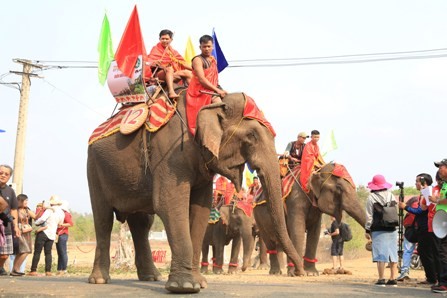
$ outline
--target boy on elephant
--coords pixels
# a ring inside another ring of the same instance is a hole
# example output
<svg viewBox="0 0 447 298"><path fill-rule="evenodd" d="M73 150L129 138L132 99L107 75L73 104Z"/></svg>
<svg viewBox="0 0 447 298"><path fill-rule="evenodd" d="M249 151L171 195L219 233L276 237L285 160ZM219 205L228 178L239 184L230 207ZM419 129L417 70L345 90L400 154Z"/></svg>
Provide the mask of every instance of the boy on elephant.
<svg viewBox="0 0 447 298"><path fill-rule="evenodd" d="M213 38L208 35L204 35L199 39L201 54L196 56L192 60L192 64L193 74L186 94L187 114L188 126L191 133L195 136L196 124L196 119L199 111L203 106L222 101L220 99L227 95L227 91L218 88L218 72L216 59L212 56L213 46Z"/></svg>
<svg viewBox="0 0 447 298"><path fill-rule="evenodd" d="M159 34L159 43L153 47L147 58L149 64L151 69L160 80L165 80L168 88L168 94L169 98L177 98L179 97L174 90L174 81L178 81L182 78L188 85L192 75L191 73L192 69L182 56L174 49L170 45L172 41L173 32L164 28Z"/></svg>
<svg viewBox="0 0 447 298"><path fill-rule="evenodd" d="M301 162L301 166L300 183L303 190L307 193L310 191L307 186L310 176L315 168L321 168L325 163L321 155L319 147L317 143L318 143L320 136L319 130L312 130L311 135L311 141L304 146Z"/></svg>

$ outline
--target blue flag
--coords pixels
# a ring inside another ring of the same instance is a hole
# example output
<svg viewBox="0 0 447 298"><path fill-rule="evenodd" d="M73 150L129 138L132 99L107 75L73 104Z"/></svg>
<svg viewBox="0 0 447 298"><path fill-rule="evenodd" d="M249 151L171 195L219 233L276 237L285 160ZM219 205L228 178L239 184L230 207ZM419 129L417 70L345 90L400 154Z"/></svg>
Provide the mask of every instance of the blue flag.
<svg viewBox="0 0 447 298"><path fill-rule="evenodd" d="M217 65L218 71L219 73L225 69L228 65L228 63L222 51L218 42L217 37L213 28L212 36L214 41L214 48L212 54L215 58L217 61Z"/></svg>
<svg viewBox="0 0 447 298"><path fill-rule="evenodd" d="M0 128L0 133L7 132L5 130L1 129Z"/></svg>

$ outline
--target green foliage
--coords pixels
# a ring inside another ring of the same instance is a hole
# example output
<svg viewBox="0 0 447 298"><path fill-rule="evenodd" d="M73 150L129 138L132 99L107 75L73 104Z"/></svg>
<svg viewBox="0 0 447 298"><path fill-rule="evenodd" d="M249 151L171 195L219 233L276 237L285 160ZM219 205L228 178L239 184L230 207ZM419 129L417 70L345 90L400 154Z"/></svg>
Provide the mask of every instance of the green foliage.
<svg viewBox="0 0 447 298"><path fill-rule="evenodd" d="M413 186L409 187L404 187L404 194L405 196L412 195L419 195L420 193L420 191L418 190ZM392 191L393 194L397 196L400 194L400 189L399 189Z"/></svg>
<svg viewBox="0 0 447 298"><path fill-rule="evenodd" d="M163 223L161 219L161 218L156 215L154 217L154 222L151 228L151 231L156 232L160 232L164 230L165 230Z"/></svg>

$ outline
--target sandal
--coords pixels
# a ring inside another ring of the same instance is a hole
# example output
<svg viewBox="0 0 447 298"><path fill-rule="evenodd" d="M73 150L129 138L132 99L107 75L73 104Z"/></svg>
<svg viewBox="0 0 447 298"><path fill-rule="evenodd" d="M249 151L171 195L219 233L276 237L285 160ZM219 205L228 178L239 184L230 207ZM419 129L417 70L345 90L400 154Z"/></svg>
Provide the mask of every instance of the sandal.
<svg viewBox="0 0 447 298"><path fill-rule="evenodd" d="M13 270L13 271L10 272L10 276L22 276L24 275L20 273Z"/></svg>

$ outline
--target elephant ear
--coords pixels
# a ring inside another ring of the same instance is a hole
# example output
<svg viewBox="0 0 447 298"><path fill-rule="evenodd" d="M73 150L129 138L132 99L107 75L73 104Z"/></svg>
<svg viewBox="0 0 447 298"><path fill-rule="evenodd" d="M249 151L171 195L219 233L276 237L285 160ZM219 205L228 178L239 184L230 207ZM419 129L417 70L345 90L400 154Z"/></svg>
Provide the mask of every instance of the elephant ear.
<svg viewBox="0 0 447 298"><path fill-rule="evenodd" d="M220 102L214 104L208 105L202 108L198 114L197 123L196 133L195 138L199 145L205 148L211 152L217 159L219 155L219 150L223 133L223 129L221 123L224 116L223 111L225 107L225 103Z"/></svg>
<svg viewBox="0 0 447 298"><path fill-rule="evenodd" d="M318 180L319 182L321 178L319 172L314 172L310 178L310 183L309 183L311 191L312 191L316 198L318 198L319 197L321 192L321 188L318 184Z"/></svg>

